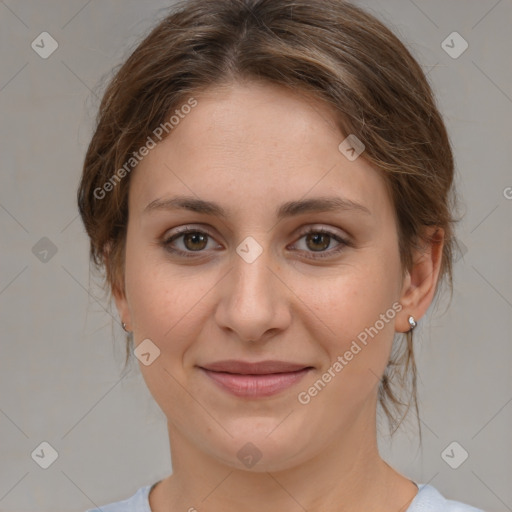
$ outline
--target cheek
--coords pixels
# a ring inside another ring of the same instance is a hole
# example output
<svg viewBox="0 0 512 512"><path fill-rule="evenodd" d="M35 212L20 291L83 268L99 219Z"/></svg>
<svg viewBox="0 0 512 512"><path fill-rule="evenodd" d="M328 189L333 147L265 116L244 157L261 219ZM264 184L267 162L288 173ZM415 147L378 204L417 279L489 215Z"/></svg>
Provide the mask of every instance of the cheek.
<svg viewBox="0 0 512 512"><path fill-rule="evenodd" d="M161 339L163 334L170 329L186 311L186 301L190 296L189 292L183 296L179 275L173 276L169 275L170 266L156 260L155 255L159 250L148 251L138 247L136 243L128 243L126 258L126 283L127 295L130 306L132 319L134 327L141 336Z"/></svg>
<svg viewBox="0 0 512 512"><path fill-rule="evenodd" d="M332 409L327 415L332 416L332 424L337 425L341 419L351 423L364 403L375 398L380 379L388 362L394 335L394 319L397 313L393 307L393 295L384 279L373 283L368 273L360 275L354 273L353 279L343 278L332 281L336 291L317 298L313 307L323 313L322 322L312 319L308 328L317 346L321 346L324 355L322 366L314 376L301 387L302 394L298 396L299 404L311 403L320 410L324 410L326 406ZM340 417L340 410L335 407L331 408L332 404L338 404L344 411ZM370 294L363 285L372 286Z"/></svg>
<svg viewBox="0 0 512 512"><path fill-rule="evenodd" d="M168 354L173 356L168 361L178 363L181 359L180 354L185 351L191 340L196 339L207 315L208 293L218 280L218 276L212 272L203 271L201 276L197 275L198 267L181 267L165 260L165 256L154 248L145 250L137 248L135 243L131 251L127 251L126 264L126 286L133 327L137 334L138 341L149 338L157 345L163 355Z"/></svg>
<svg viewBox="0 0 512 512"><path fill-rule="evenodd" d="M311 319L309 329L316 332L314 338L321 342L331 364L340 356L346 355L350 362L351 372L360 371L368 372L369 367L378 374L387 362L394 335L394 324L398 308L400 270L397 252L391 244L388 251L379 250L369 251L356 263L341 267L320 287L312 280L307 288L303 289L301 295L309 298L305 303L314 314L306 315Z"/></svg>
<svg viewBox="0 0 512 512"><path fill-rule="evenodd" d="M167 263L154 257L154 251L144 251L132 246L132 252L127 251L126 264L126 286L130 307L133 326L136 336L134 343L136 347L144 340L148 339L158 347L159 354L148 366L139 361L139 368L149 391L167 417L172 417L186 423L186 417L180 419L181 412L176 409L176 403L185 403L191 399L181 383L185 382L182 361L192 339L197 339L197 331L202 324L197 319L197 315L201 313L201 298L206 292L202 286L190 286L190 279Z"/></svg>

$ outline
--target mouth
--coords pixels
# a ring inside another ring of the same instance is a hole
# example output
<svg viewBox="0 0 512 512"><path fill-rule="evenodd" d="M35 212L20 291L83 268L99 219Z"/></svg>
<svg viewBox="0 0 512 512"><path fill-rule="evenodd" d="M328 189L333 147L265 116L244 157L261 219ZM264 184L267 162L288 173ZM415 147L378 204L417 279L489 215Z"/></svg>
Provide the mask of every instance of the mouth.
<svg viewBox="0 0 512 512"><path fill-rule="evenodd" d="M277 394L294 385L313 369L313 367L300 364L278 361L265 361L258 363L230 360L199 366L200 370L222 390L239 397L254 398L271 396Z"/></svg>

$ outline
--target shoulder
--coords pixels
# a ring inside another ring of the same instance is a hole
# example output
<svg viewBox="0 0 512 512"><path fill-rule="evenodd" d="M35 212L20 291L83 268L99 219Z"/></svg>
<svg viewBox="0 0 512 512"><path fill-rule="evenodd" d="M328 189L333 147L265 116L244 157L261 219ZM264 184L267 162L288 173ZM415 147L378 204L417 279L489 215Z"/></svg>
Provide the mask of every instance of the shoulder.
<svg viewBox="0 0 512 512"><path fill-rule="evenodd" d="M485 512L482 510L461 502L447 499L434 487L428 484L417 484L419 489L418 493L411 503L406 512Z"/></svg>
<svg viewBox="0 0 512 512"><path fill-rule="evenodd" d="M87 510L86 512L151 512L149 505L149 500L148 498L151 485L147 485L138 489L134 495L124 500L103 505L101 507Z"/></svg>
<svg viewBox="0 0 512 512"><path fill-rule="evenodd" d="M406 512L485 512L482 510L474 507L457 501L447 499L433 486L426 484L417 484L419 490ZM151 486L147 485L138 489L134 495L124 500L104 505L99 508L90 509L85 512L151 512L148 497Z"/></svg>

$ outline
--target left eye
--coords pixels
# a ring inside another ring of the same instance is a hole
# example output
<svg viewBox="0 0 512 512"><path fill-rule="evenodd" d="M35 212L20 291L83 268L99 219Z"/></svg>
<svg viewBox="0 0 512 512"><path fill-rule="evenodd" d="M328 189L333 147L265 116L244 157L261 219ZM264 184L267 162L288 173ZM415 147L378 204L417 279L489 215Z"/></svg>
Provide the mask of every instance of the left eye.
<svg viewBox="0 0 512 512"><path fill-rule="evenodd" d="M318 230L316 231L309 231L305 234L301 236L299 240L305 239L306 250L310 250L314 252L322 252L330 246L333 239L339 242L343 243L343 240L339 237L327 231Z"/></svg>
<svg viewBox="0 0 512 512"><path fill-rule="evenodd" d="M311 258L319 258L326 257L339 252L346 246L350 245L348 242L338 235L322 229L312 229L302 235L299 240L305 239L306 252L318 253ZM339 244L334 249L327 251L326 249L330 246L333 239Z"/></svg>

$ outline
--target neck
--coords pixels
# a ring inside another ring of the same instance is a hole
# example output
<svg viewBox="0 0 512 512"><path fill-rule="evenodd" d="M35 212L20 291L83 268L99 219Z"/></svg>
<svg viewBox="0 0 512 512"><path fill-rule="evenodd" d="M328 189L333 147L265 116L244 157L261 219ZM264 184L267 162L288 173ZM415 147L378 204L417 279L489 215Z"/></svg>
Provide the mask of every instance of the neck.
<svg viewBox="0 0 512 512"><path fill-rule="evenodd" d="M253 512L263 510L283 512L301 510L310 512L359 511L372 512L387 508L403 512L417 493L417 488L412 482L392 469L379 455L376 438L376 425L361 414L361 420L354 422L346 432L341 433L333 432L330 440L314 458L284 470L270 471L240 470L226 464L190 443L186 436L168 422L168 430L172 456L173 474L155 487L150 496L150 505L153 512L173 510L199 510L207 508L209 512L227 512L238 510Z"/></svg>

